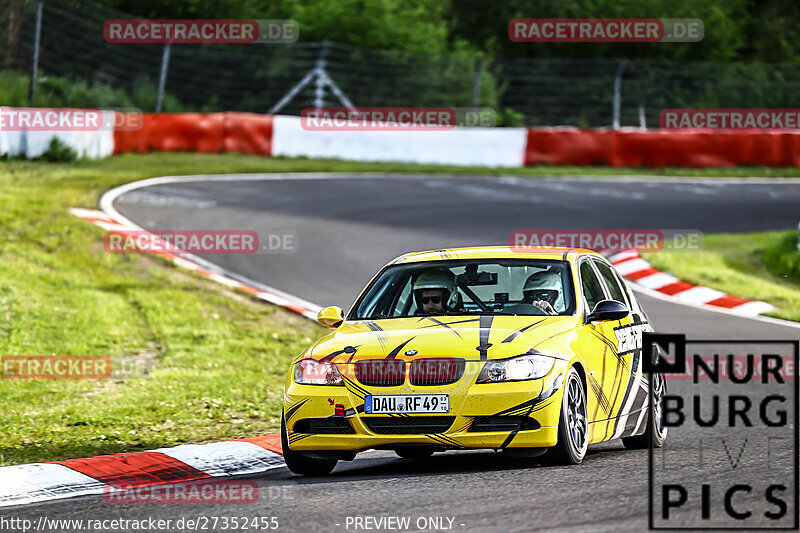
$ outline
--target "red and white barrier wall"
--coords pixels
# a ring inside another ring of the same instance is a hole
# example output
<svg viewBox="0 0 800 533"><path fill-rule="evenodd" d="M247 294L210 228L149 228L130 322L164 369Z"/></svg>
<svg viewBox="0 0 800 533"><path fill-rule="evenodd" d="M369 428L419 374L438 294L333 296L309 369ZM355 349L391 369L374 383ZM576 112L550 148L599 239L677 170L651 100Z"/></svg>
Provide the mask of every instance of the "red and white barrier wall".
<svg viewBox="0 0 800 533"><path fill-rule="evenodd" d="M29 159L40 157L48 149L53 138L58 138L66 145L72 147L79 157L93 159L106 157L113 154L115 145L115 132L111 129L95 130L91 131L85 130L42 131L22 129L18 127L9 128L0 119L0 156L7 156L14 157L23 156ZM113 111L103 111L102 114L104 122L113 123ZM11 108L3 108L4 111Z"/></svg>
<svg viewBox="0 0 800 533"><path fill-rule="evenodd" d="M236 152L259 155L341 159L357 161L421 163L467 166L514 167L544 164L559 165L604 165L614 167L730 167L744 165L783 167L800 167L800 132L789 130L676 130L601 129L586 130L570 127L546 128L461 128L424 131L311 131L301 128L300 117L274 116L251 113L224 112L214 113L142 114L140 128L134 130L100 131L7 131L0 128L0 155L37 157L45 151L53 137L58 137L84 157L95 158L128 152L181 151L209 153Z"/></svg>
<svg viewBox="0 0 800 533"><path fill-rule="evenodd" d="M302 129L300 117L276 116L274 120L273 155L377 162L382 161L467 166L506 167L522 167L526 138L526 130L522 128L460 128L436 130L401 131L310 131Z"/></svg>
<svg viewBox="0 0 800 533"><path fill-rule="evenodd" d="M613 167L662 167L667 166L700 168L751 165L783 167L800 167L800 131L776 130L706 130L696 129L674 130L642 130L626 128L618 130L584 130L571 128L534 128L528 130L524 162L526 166L541 164L564 165L605 165Z"/></svg>
<svg viewBox="0 0 800 533"><path fill-rule="evenodd" d="M145 114L141 131L116 131L114 153L158 151L239 152L267 155L373 161L443 164L465 166L516 167L542 164L563 165L605 165L615 167L730 167L744 165L800 167L800 132L781 130L643 130L633 129L607 130L602 129L586 130L570 127L548 128L458 128L451 130L425 131L312 131L302 129L299 117L272 116L244 113L213 113L209 114Z"/></svg>

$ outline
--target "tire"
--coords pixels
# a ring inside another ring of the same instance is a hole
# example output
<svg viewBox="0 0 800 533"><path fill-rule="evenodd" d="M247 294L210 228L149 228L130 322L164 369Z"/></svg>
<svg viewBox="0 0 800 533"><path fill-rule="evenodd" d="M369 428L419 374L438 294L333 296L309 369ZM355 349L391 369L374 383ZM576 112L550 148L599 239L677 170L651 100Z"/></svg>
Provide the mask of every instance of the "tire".
<svg viewBox="0 0 800 533"><path fill-rule="evenodd" d="M654 411L655 417L651 420L649 409L646 415L645 430L641 435L626 437L622 438L623 445L628 449L644 449L649 448L651 435L653 436L653 443L655 448L661 448L666 440L667 432L667 428L663 426L661 403L666 392L666 382L662 374L654 374Z"/></svg>
<svg viewBox="0 0 800 533"><path fill-rule="evenodd" d="M584 459L588 446L588 423L586 393L580 376L574 367L569 368L564 383L561 411L558 432L558 441L556 445L548 450L543 457L543 463L554 465L573 465L580 464Z"/></svg>
<svg viewBox="0 0 800 533"><path fill-rule="evenodd" d="M316 459L304 456L300 453L291 450L288 441L288 434L284 417L282 413L281 438L282 448L284 460L289 470L295 474L307 476L323 476L329 474L334 468L338 461L335 459Z"/></svg>
<svg viewBox="0 0 800 533"><path fill-rule="evenodd" d="M430 457L434 454L435 450L431 448L418 447L412 447L408 448L395 450L395 452L399 457L409 459L421 459Z"/></svg>

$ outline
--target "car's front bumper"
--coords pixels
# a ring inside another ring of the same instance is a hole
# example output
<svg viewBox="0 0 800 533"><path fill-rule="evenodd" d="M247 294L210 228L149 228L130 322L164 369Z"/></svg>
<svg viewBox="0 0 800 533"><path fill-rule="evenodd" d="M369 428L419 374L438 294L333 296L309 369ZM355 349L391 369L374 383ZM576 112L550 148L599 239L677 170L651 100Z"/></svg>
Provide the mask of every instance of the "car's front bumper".
<svg viewBox="0 0 800 533"><path fill-rule="evenodd" d="M301 385L289 380L283 403L290 449L297 451L361 451L365 449L425 445L447 448L491 448L550 447L556 445L562 394L562 383L568 362L558 360L550 373L543 378L529 381L483 384L475 384L480 365L466 372L456 384L441 386L413 386L407 383L398 387L366 387L344 370L346 384L342 386ZM364 398L366 394L378 395L435 394L450 394L450 413L441 415L427 414L376 415L364 413ZM408 424L415 425L414 418L432 419L439 416L452 418L452 423L439 424L429 431L420 426L407 433ZM309 419L337 426L339 433L321 433L309 423ZM344 412L344 416L336 416L336 405ZM384 427L378 430L369 428L380 422Z"/></svg>

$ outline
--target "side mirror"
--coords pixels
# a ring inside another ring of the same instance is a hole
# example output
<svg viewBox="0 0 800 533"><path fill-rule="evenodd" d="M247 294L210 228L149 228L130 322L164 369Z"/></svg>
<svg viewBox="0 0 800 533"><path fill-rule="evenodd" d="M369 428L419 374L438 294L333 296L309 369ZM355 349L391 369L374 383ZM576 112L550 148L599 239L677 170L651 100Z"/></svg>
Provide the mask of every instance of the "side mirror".
<svg viewBox="0 0 800 533"><path fill-rule="evenodd" d="M342 323L344 321L343 312L341 308L337 306L329 306L331 307L326 307L320 310L317 317L317 322L324 327L333 328L338 328Z"/></svg>
<svg viewBox="0 0 800 533"><path fill-rule="evenodd" d="M629 310L624 304L614 300L603 300L597 303L593 311L587 316L586 320L587 324L596 321L604 321L619 320L624 318L629 315Z"/></svg>

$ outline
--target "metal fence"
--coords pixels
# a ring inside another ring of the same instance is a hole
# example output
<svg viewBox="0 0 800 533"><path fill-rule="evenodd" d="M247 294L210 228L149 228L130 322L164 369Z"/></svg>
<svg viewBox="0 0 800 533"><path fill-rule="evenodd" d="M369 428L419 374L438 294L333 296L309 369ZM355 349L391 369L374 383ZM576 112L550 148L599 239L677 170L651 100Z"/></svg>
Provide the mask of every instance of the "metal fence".
<svg viewBox="0 0 800 533"><path fill-rule="evenodd" d="M390 106L487 107L497 110L499 125L574 125L583 127L638 126L657 127L661 108L762 107L800 107L800 65L688 63L615 59L558 59L494 58L464 55L433 55L361 48L331 42L282 44L175 44L170 46L150 44L108 44L103 37L104 20L134 17L84 0L49 0L42 2L37 91L40 105L46 105L45 94L61 91L80 101L82 87L94 102L76 102L72 105L133 106L149 112L158 107L160 74L163 70L163 111L215 111L224 110L299 114L302 109L316 105L340 106L347 102L359 107ZM22 8L18 47L8 47L7 67L30 73L34 53L38 2L27 1ZM0 37L7 42L8 25L3 26Z"/></svg>

